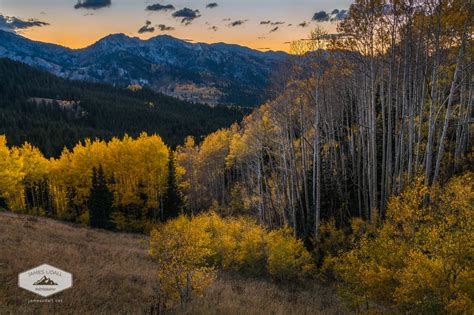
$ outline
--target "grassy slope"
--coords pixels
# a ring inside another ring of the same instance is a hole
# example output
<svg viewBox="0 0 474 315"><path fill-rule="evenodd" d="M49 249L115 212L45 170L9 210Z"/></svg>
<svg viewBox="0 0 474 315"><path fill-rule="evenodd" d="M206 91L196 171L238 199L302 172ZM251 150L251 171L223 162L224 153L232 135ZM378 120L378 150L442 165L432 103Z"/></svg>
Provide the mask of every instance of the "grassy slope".
<svg viewBox="0 0 474 315"><path fill-rule="evenodd" d="M134 314L147 313L153 301L154 266L147 254L147 238L143 236L99 231L46 219L0 212L0 314L10 313L17 314L37 313L88 314ZM315 287L308 291L286 289L263 280L253 280L221 275L214 285L207 290L203 298L194 300L186 313L195 314L336 314L344 313L332 289ZM17 287L17 274L43 263L47 263L73 273L74 287L50 297L62 299L63 303L29 303L29 300L42 298Z"/></svg>

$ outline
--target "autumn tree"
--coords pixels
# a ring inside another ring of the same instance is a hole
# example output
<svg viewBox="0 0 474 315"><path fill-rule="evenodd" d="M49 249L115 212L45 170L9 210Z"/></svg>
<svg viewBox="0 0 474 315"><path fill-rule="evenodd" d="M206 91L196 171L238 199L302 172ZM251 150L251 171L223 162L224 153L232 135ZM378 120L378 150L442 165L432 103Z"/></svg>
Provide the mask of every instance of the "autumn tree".
<svg viewBox="0 0 474 315"><path fill-rule="evenodd" d="M210 246L211 240L210 235L200 226L196 224L186 217L182 215L180 217L167 223L152 231L150 243L150 253L157 264L158 290L158 297L160 308L164 307L170 307L175 303L179 303L183 310L194 294L201 294L203 289L213 282L214 276L214 271L212 267L209 263L209 258L214 254Z"/></svg>
<svg viewBox="0 0 474 315"><path fill-rule="evenodd" d="M363 235L356 243L352 250L331 259L336 276L341 282L340 286L342 295L354 308L363 311L390 309L396 312L437 313L456 313L471 312L474 308L472 284L473 271L471 262L473 251L470 239L474 238L474 231L472 225L474 213L473 173L451 179L444 187L426 187L421 177L397 197L392 197L388 203L387 218L382 227L373 233ZM430 196L430 202L426 204L426 195Z"/></svg>
<svg viewBox="0 0 474 315"><path fill-rule="evenodd" d="M22 183L25 176L25 173L23 169L24 163L17 148L13 148L11 149L7 146L6 137L0 134L0 197L7 208L14 210L18 210L22 209L24 205L23 194L23 188Z"/></svg>

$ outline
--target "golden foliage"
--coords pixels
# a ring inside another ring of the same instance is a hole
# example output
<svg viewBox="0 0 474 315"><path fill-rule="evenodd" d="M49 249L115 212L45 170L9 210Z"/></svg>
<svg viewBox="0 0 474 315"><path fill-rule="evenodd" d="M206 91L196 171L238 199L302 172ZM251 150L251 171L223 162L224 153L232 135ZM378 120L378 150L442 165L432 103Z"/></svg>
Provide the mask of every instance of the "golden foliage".
<svg viewBox="0 0 474 315"><path fill-rule="evenodd" d="M358 308L362 305L380 310L387 309L420 313L470 313L474 311L474 287L472 263L474 252L472 241L474 237L474 198L472 172L463 176L454 178L443 187L428 188L423 186L421 179L416 180L411 187L405 190L400 196L394 197L389 202L386 221L376 232L363 234L352 250L336 258L331 258L336 276L342 281L341 290L342 295L353 307Z"/></svg>
<svg viewBox="0 0 474 315"><path fill-rule="evenodd" d="M306 277L311 276L314 269L314 265L311 256L304 246L303 241L294 238L292 231L288 228L285 228L273 231L268 234L268 259L267 266L269 274L273 277L280 280L287 280L298 279L302 280Z"/></svg>
<svg viewBox="0 0 474 315"><path fill-rule="evenodd" d="M167 165L169 150L159 136L142 133L136 140L126 135L121 139L114 138L109 142L87 139L82 143L77 144L71 151L65 149L58 159L46 159L38 149L27 143L20 148L7 146L5 137L0 135L0 197L6 200L8 207L16 211L30 210L25 208L33 206L25 204L25 189L29 188L38 191L38 186L47 191L54 207L54 211L61 219L71 219L72 213L77 221L84 221L87 217L86 202L90 194L92 168L102 165L110 189L114 195L114 206L125 209L158 209L160 197L165 192L167 173ZM138 222L131 222L137 226L132 230L143 230L147 224L143 221L144 213L128 213L129 217L138 218ZM117 215L117 223L118 227L128 225L119 223L132 220L123 213ZM39 200L46 196L38 196ZM124 220L119 220L124 216Z"/></svg>
<svg viewBox="0 0 474 315"><path fill-rule="evenodd" d="M278 280L300 280L311 275L314 269L310 254L305 248L302 241L295 239L291 230L287 228L270 232L252 220L244 218L227 218L223 219L214 213L200 215L189 219L182 216L161 226L152 232L150 248L150 253L158 262L158 278L163 301L180 301L183 307L190 299L192 291L199 293L212 281L214 268L237 271L246 274L256 276L267 274Z"/></svg>
<svg viewBox="0 0 474 315"><path fill-rule="evenodd" d="M150 253L157 263L158 292L161 303L170 306L175 302L180 301L183 308L191 298L193 292L200 294L204 288L211 284L214 278L213 268L209 264L209 259L214 253L211 247L211 237L200 225L184 216L180 217L152 231L150 245Z"/></svg>
<svg viewBox="0 0 474 315"><path fill-rule="evenodd" d="M22 182L25 178L24 161L21 156L19 150L16 148L9 149L7 145L5 136L0 135L0 198L5 200L8 206L14 210L21 209L24 203L23 198Z"/></svg>

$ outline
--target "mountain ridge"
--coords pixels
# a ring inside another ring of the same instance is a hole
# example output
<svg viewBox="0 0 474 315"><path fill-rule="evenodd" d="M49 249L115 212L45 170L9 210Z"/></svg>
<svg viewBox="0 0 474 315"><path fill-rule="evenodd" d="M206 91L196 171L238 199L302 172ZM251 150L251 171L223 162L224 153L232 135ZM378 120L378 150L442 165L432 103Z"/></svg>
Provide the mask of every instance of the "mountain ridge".
<svg viewBox="0 0 474 315"><path fill-rule="evenodd" d="M239 45L222 43L193 43L167 35L159 35L146 40L135 37L130 37L122 33L112 34L100 39L91 45L80 49L73 49L58 45L35 41L16 34L0 31L0 56L23 62L35 67L43 69L61 77L76 80L109 83L120 86L135 84L148 86L156 91L188 101L215 105L221 103L248 106L256 106L272 97L268 92L271 82L271 78L286 61L290 55L283 52L263 52Z"/></svg>

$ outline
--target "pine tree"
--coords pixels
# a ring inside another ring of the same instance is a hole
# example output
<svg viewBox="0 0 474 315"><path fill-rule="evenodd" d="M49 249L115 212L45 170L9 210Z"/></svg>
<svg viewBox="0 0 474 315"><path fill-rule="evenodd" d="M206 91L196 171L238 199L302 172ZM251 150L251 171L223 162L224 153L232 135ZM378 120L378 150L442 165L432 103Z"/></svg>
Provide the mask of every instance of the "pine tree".
<svg viewBox="0 0 474 315"><path fill-rule="evenodd" d="M91 227L98 228L111 228L110 217L112 210L113 196L112 192L108 189L105 176L101 164L98 169L93 168L92 183L90 194L88 201L88 205L90 217L90 223Z"/></svg>
<svg viewBox="0 0 474 315"><path fill-rule="evenodd" d="M169 156L168 167L168 171L167 186L163 201L163 205L162 220L165 221L171 218L179 216L183 206L182 196L176 181L176 163L173 152L170 150Z"/></svg>

